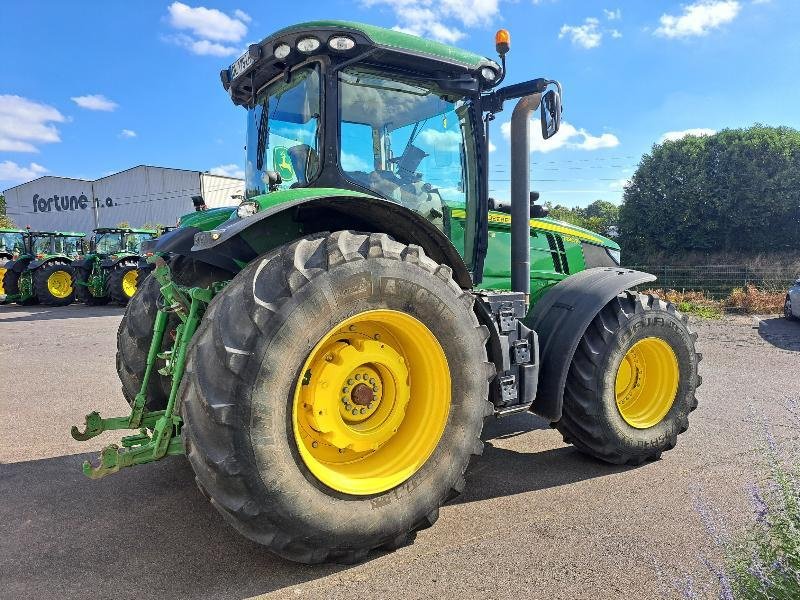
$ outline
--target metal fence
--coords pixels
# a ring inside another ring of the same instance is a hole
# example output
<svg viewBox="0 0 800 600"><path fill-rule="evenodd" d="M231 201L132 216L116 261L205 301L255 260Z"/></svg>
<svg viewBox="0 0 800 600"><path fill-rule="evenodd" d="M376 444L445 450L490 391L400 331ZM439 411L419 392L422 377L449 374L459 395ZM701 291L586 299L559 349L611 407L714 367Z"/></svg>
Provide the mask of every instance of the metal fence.
<svg viewBox="0 0 800 600"><path fill-rule="evenodd" d="M662 265L635 265L630 268L654 274L659 278L650 287L661 289L673 289L679 291L701 291L711 298L718 299L727 297L733 289L752 285L764 291L785 291L800 275L785 268L760 268L741 265L666 266Z"/></svg>

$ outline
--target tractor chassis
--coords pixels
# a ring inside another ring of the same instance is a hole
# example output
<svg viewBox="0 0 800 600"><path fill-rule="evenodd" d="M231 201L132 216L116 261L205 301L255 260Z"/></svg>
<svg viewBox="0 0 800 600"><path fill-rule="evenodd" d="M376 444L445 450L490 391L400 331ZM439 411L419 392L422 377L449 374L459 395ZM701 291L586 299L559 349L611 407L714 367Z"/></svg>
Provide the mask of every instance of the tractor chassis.
<svg viewBox="0 0 800 600"><path fill-rule="evenodd" d="M224 287L225 283L216 283L207 288L178 286L172 279L169 267L162 256L156 255L147 259L156 266L153 273L160 284L163 301L156 315L153 334L146 362L146 367L141 387L132 404L129 416L102 418L98 412L92 412L86 416L84 431L74 425L71 430L72 437L79 441L86 441L106 431L117 430L139 430L136 434L123 437L120 446L112 444L101 450L99 463L96 467L88 461L83 462L83 472L88 478L97 479L116 472L125 467L149 463L168 455L179 455L185 453L180 435L181 420L176 402L179 387L185 368L188 345L198 326L205 310L213 297ZM148 385L157 360L163 360L165 364L158 372L171 378L171 386L166 409L157 411L148 411L146 407ZM174 343L170 349L161 351L170 314L175 314L180 320L175 333Z"/></svg>

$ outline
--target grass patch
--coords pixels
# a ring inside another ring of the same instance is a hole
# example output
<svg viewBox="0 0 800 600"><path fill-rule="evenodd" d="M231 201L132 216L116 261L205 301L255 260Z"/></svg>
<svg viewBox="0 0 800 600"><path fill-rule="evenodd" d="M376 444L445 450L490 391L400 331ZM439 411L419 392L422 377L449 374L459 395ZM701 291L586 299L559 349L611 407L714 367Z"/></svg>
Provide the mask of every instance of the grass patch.
<svg viewBox="0 0 800 600"><path fill-rule="evenodd" d="M760 289L751 285L742 288L737 288L732 290L728 297L721 300L710 298L704 291L684 290L679 291L673 289L661 290L649 289L644 291L645 294L653 294L677 306L680 312L708 319L720 319L727 310L750 314L767 314L782 313L786 291Z"/></svg>

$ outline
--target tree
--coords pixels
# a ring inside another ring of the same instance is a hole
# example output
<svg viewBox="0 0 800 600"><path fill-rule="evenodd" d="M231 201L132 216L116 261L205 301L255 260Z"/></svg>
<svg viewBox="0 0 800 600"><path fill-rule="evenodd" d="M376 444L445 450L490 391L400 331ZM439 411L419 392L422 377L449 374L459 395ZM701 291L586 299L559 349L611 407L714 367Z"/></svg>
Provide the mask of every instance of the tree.
<svg viewBox="0 0 800 600"><path fill-rule="evenodd" d="M0 194L0 228L14 228L14 224L12 220L7 216L6 211L6 202L4 196Z"/></svg>
<svg viewBox="0 0 800 600"><path fill-rule="evenodd" d="M625 252L640 259L663 253L679 254L692 251L750 253L796 249L800 241L800 131L790 128L755 125L747 129L724 130L712 136L697 137L691 136L654 145L651 153L645 154L625 191L620 214L620 241Z"/></svg>
<svg viewBox="0 0 800 600"><path fill-rule="evenodd" d="M568 207L561 205L544 204L549 211L549 217L573 224L610 237L616 237L619 218L619 207L608 201L596 200L584 208L578 207Z"/></svg>

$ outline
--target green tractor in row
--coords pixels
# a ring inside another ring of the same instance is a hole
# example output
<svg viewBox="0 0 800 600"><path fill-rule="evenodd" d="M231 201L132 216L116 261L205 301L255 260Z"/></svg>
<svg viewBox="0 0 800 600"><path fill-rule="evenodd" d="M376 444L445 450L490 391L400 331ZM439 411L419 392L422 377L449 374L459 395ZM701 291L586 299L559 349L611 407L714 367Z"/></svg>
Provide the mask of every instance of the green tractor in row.
<svg viewBox="0 0 800 600"><path fill-rule="evenodd" d="M4 277L7 270L6 265L11 261L17 259L24 250L24 230L9 228L0 228L0 303L4 302L6 294L3 284Z"/></svg>
<svg viewBox="0 0 800 600"><path fill-rule="evenodd" d="M113 300L125 306L136 292L139 279L138 266L142 242L157 237L157 231L149 229L134 229L123 227L113 228L99 228L94 230L90 243L89 253L72 263L75 274L76 297L79 301L89 305L104 305Z"/></svg>
<svg viewBox="0 0 800 600"><path fill-rule="evenodd" d="M84 233L49 231L34 231L10 232L19 254L14 258L5 262L2 283L5 303L15 302L21 305L29 305L39 303L50 306L64 306L73 302L75 294L74 285L74 274L71 264L83 251ZM16 235L21 234L21 241Z"/></svg>
<svg viewBox="0 0 800 600"><path fill-rule="evenodd" d="M171 455L187 455L201 491L237 531L286 558L304 563L361 561L372 549L396 549L436 522L440 507L463 491L470 457L481 453L483 419L529 411L543 417L580 451L609 463L635 465L661 457L687 428L699 380L695 335L673 305L631 289L656 277L620 267L620 247L604 236L545 217L530 195L530 116L539 108L544 139L559 131L562 87L554 80L536 79L501 87L510 39L502 29L496 40L500 63L460 49L395 31L351 22L317 21L285 28L254 45L220 76L231 100L247 109L247 197L226 220L189 222L143 246L153 268L128 306L118 331L117 368L131 413L110 419L89 413L83 431L73 427L73 438L84 441L108 430L133 430L120 444L103 449L99 465L84 464L85 475L96 478ZM488 180L490 122L512 101L510 202L489 201Z"/></svg>

